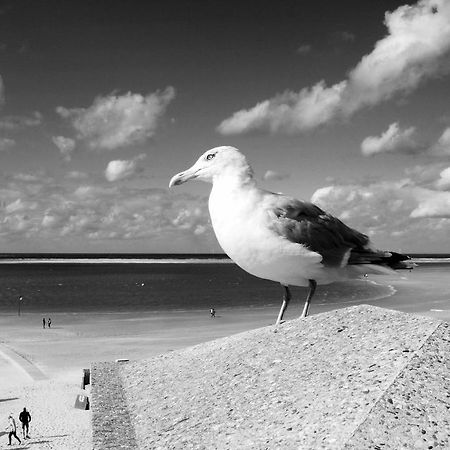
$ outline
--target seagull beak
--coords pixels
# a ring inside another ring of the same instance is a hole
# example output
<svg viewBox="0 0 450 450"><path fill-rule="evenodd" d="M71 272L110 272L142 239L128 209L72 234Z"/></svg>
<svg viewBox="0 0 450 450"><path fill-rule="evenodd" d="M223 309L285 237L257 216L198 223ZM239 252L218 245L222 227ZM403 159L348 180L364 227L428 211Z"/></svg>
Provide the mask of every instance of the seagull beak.
<svg viewBox="0 0 450 450"><path fill-rule="evenodd" d="M198 173L200 169L198 169L194 166L189 169L183 172L181 172L172 177L172 178L169 183L169 189L173 186L179 185L184 183L191 179L194 179L198 177Z"/></svg>

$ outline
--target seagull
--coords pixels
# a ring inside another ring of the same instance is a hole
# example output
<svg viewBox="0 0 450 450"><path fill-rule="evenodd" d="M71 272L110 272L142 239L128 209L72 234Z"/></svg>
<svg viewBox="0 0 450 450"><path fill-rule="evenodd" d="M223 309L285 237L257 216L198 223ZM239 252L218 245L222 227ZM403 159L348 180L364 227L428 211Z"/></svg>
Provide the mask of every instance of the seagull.
<svg viewBox="0 0 450 450"><path fill-rule="evenodd" d="M393 269L411 269L413 264L407 255L375 249L367 236L347 226L340 220L311 203L259 188L253 175L253 171L246 158L238 149L230 146L219 146L207 151L188 169L173 176L168 188L196 179L213 183L208 204L212 225L218 241L223 250L237 265L254 276L280 283L284 289L282 305L275 324L282 323L284 314L291 299L290 286L305 286L309 288L301 317L306 317L317 285L325 285L337 281L364 276L368 273L393 273Z"/></svg>

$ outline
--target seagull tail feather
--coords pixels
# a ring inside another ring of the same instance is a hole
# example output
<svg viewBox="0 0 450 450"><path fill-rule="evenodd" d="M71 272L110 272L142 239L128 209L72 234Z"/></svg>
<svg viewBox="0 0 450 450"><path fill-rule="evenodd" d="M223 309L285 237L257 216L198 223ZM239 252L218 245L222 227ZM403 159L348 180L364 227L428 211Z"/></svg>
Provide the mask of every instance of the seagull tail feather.
<svg viewBox="0 0 450 450"><path fill-rule="evenodd" d="M349 259L348 265L361 265L365 266L367 265L384 267L384 268L396 270L413 269L416 265L409 256L399 253L388 251L375 251L367 249L352 249Z"/></svg>

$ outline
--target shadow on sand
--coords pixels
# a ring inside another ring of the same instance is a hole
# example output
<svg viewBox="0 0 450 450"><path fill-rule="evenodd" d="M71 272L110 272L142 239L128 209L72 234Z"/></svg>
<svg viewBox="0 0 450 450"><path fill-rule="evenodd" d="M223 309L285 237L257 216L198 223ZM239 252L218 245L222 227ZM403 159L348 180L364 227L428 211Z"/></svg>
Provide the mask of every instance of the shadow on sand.
<svg viewBox="0 0 450 450"><path fill-rule="evenodd" d="M11 397L13 398L9 398L1 399L0 397L0 403L5 402L17 400L20 398L16 397Z"/></svg>

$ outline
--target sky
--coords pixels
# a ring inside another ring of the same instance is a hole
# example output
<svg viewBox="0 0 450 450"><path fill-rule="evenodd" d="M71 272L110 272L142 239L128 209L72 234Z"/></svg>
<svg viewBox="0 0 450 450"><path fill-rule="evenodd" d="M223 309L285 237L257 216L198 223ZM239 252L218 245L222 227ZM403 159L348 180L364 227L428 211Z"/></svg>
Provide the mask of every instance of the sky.
<svg viewBox="0 0 450 450"><path fill-rule="evenodd" d="M210 223L207 205L210 186L199 181L168 189L168 181L175 174L191 166L204 150L221 145L233 145L245 154L263 188L313 202L370 237L377 248L407 252L450 252L450 2L446 0L425 0L417 2L378 0L305 1L203 0L180 1L90 0L0 0L0 252L221 252Z"/></svg>

